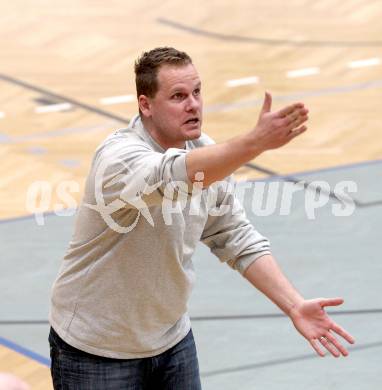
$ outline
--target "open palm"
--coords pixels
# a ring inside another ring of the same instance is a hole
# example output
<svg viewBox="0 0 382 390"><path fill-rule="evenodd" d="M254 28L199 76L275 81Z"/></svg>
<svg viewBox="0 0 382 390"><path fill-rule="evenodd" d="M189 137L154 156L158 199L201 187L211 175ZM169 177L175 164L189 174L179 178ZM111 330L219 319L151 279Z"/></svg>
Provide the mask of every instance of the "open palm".
<svg viewBox="0 0 382 390"><path fill-rule="evenodd" d="M354 344L354 338L346 331L332 320L325 311L325 306L336 306L343 303L343 298L332 298L328 299L322 298L317 299L305 300L299 305L293 308L290 314L293 323L297 330L306 338L317 353L321 356L325 356L325 353L320 349L320 344L328 350L333 356L338 357L342 354L343 356L347 356L348 352L344 346L337 340L333 333L341 336L348 342Z"/></svg>

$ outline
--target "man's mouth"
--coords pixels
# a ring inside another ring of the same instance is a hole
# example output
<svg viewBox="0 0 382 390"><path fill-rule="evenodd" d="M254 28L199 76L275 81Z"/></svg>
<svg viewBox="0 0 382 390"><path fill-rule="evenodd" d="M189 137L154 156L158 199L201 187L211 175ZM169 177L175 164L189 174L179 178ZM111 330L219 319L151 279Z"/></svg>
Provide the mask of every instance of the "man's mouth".
<svg viewBox="0 0 382 390"><path fill-rule="evenodd" d="M192 118L188 119L185 123L186 124L196 124L200 121L199 120L198 118Z"/></svg>

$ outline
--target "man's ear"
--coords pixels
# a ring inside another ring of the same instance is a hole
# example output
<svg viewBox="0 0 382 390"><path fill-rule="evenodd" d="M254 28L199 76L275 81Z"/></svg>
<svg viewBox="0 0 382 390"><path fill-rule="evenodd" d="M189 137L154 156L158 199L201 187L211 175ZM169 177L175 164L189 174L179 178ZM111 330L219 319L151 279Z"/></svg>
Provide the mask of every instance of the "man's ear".
<svg viewBox="0 0 382 390"><path fill-rule="evenodd" d="M140 95L138 98L138 105L141 112L145 117L150 117L151 115L151 107L150 98L144 95Z"/></svg>

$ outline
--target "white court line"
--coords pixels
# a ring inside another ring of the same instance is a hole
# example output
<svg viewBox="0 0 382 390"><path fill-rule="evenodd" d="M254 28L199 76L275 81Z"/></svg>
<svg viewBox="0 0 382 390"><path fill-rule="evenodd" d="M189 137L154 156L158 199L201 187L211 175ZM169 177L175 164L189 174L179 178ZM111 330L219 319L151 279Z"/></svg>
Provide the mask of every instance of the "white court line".
<svg viewBox="0 0 382 390"><path fill-rule="evenodd" d="M371 66L380 65L381 63L381 59L379 58L371 58L369 59L368 59L352 61L347 64L349 68L353 68L351 69L358 68Z"/></svg>
<svg viewBox="0 0 382 390"><path fill-rule="evenodd" d="M234 87L239 86L252 84L256 84L259 82L259 78L256 76L250 76L252 77L248 77L239 79L230 80L226 82L226 85L229 87Z"/></svg>
<svg viewBox="0 0 382 390"><path fill-rule="evenodd" d="M5 113L4 112L0 112L0 119L5 117Z"/></svg>
<svg viewBox="0 0 382 390"><path fill-rule="evenodd" d="M55 104L40 106L36 107L35 112L38 113L56 112L68 110L72 108L72 104L68 103L61 103L59 104Z"/></svg>
<svg viewBox="0 0 382 390"><path fill-rule="evenodd" d="M294 78L308 76L317 74L320 72L320 68L316 67L309 67L311 68L306 68L288 71L286 75L287 75L288 78Z"/></svg>
<svg viewBox="0 0 382 390"><path fill-rule="evenodd" d="M123 95L121 96L107 97L100 99L100 103L104 105L118 104L121 103L127 103L135 101L135 96L133 95Z"/></svg>

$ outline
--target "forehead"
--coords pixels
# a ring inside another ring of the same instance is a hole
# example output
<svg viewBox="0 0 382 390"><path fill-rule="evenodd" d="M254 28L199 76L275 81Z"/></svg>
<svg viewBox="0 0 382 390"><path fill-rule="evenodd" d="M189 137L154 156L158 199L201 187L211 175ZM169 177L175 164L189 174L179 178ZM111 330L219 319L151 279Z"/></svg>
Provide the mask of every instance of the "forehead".
<svg viewBox="0 0 382 390"><path fill-rule="evenodd" d="M197 71L193 64L188 64L180 66L168 65L164 65L160 67L157 77L159 90L170 90L185 87L193 87L197 84L201 82Z"/></svg>

